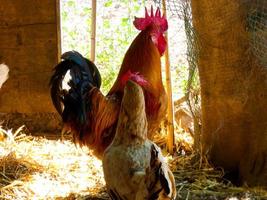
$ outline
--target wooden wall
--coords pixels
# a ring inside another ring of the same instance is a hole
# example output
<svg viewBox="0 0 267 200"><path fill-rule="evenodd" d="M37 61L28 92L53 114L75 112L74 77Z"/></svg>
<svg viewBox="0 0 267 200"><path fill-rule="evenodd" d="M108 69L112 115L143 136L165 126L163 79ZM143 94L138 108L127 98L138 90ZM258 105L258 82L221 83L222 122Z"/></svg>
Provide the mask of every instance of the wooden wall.
<svg viewBox="0 0 267 200"><path fill-rule="evenodd" d="M43 113L54 114L55 111L51 103L49 92L49 81L53 68L57 62L60 51L58 9L58 0L0 0L0 63L4 63L8 65L10 69L9 78L0 90L0 113L8 114L15 113L23 113L25 117L30 116L34 119L35 114Z"/></svg>

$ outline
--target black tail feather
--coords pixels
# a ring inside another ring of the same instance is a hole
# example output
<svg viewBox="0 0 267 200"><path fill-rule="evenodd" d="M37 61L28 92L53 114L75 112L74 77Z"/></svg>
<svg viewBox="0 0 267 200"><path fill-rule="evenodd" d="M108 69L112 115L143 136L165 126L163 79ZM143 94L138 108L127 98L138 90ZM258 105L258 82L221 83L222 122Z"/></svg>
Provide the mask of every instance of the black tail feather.
<svg viewBox="0 0 267 200"><path fill-rule="evenodd" d="M62 86L62 82L67 72L70 68L71 66L69 62L70 61L61 61L54 69L54 73L50 80L50 84L51 88L50 89L50 94L54 105L59 114L61 115L63 111L61 103L63 103L64 93L66 91L63 91Z"/></svg>
<svg viewBox="0 0 267 200"><path fill-rule="evenodd" d="M86 114L88 109L88 102L85 97L92 87L100 88L101 84L101 77L99 72L96 66L90 61L77 52L73 51L63 53L62 57L63 61L62 61L54 68L55 72L51 78L50 83L51 88L50 90L52 101L55 107L58 112L62 117L63 121L73 120L81 124L83 124L86 120ZM62 88L62 82L65 76L69 70L71 78L68 82L69 90Z"/></svg>
<svg viewBox="0 0 267 200"><path fill-rule="evenodd" d="M60 57L64 60L68 60L72 61L78 65L80 66L82 75L86 78L90 80L94 83L97 88L100 88L101 84L101 77L99 72L97 68L94 63L85 58L79 53L75 51L68 51L70 52L66 52Z"/></svg>

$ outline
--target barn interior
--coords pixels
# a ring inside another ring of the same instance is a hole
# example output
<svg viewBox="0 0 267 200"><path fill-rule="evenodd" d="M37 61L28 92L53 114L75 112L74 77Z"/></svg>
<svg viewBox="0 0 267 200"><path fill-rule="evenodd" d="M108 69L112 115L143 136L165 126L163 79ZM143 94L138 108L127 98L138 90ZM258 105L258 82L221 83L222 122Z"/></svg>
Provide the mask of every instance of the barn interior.
<svg viewBox="0 0 267 200"><path fill-rule="evenodd" d="M175 178L177 195L176 199L267 199L267 113L266 109L267 87L266 77L267 55L267 1L221 0L214 2L206 0L201 3L197 0L136 0L132 1L92 0L88 1L76 0L52 0L48 1L32 0L17 1L13 0L0 0L0 199L109 199L104 178L101 159L96 158L90 147L75 145L71 134L62 132L63 122L52 101L50 91L50 80L54 72L54 68L61 60L62 53L74 50L94 62L99 69L102 79L101 91L104 95L108 93L118 75L122 61L127 50L139 31L133 27L134 17L144 16L144 8L157 7L167 16L169 27L166 35L168 46L161 59L162 81L168 97L168 105L166 113L152 140L160 147Z"/></svg>

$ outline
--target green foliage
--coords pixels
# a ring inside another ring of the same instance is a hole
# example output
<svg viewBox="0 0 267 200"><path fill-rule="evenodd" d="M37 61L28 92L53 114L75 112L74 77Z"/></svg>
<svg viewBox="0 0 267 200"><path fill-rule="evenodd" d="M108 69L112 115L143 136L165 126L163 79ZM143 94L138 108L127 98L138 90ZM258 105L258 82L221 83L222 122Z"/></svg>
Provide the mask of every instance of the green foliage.
<svg viewBox="0 0 267 200"><path fill-rule="evenodd" d="M131 1L125 0L116 1L112 0L103 0L97 1L96 46L96 58L95 62L100 71L102 78L102 92L107 93L113 84L117 75L124 56L129 46L138 33L138 32L133 25L134 16L142 16L145 4L145 0L135 0ZM62 51L77 50L85 56L89 58L90 57L91 29L91 1L75 0L61 0L61 15L62 37ZM175 39L168 42L171 46L170 52L172 68L172 72L173 92L179 96L181 96L186 90L188 75L188 67L184 64L180 64L177 59L177 54L180 50L175 40L177 40L177 30L170 29L169 39L173 37ZM177 22L173 19L170 18L169 23L172 28L176 26ZM198 84L197 79L194 78L193 84ZM162 82L166 82L164 78ZM165 76L163 72L163 79Z"/></svg>
<svg viewBox="0 0 267 200"><path fill-rule="evenodd" d="M190 81L191 83L190 88L194 89L198 89L199 87L199 82L198 73L196 72L195 71L191 78L190 76L189 78L188 69L189 71L188 66L184 65L180 65L182 66L177 66L175 69L175 73L171 76L174 77L173 83L174 88L178 88L184 93L186 93L188 88L188 82Z"/></svg>
<svg viewBox="0 0 267 200"><path fill-rule="evenodd" d="M125 53L126 53L128 47L138 32L135 29L132 24L133 18L135 12L140 10L141 6L137 1L130 1L123 0L118 3L114 1L109 0L104 3L102 8L102 16L99 16L98 20L97 33L97 48L96 63L100 70L101 74L103 78L102 87L103 92L107 92L112 86L116 78ZM121 11L115 14L114 10L119 10ZM130 5L132 4L136 5L133 7Z"/></svg>
<svg viewBox="0 0 267 200"><path fill-rule="evenodd" d="M133 39L138 33L135 29L132 24L134 14L140 10L142 6L137 0L131 1L122 0L118 2L110 0L97 2L97 16L96 51L96 64L100 71L102 78L102 89L104 93L108 92L117 76L123 57ZM61 3L62 38L62 51L77 50L87 57L90 57L90 43L91 21L91 12L90 3L80 0L63 0ZM114 10L120 11L115 13Z"/></svg>
<svg viewBox="0 0 267 200"><path fill-rule="evenodd" d="M91 24L91 19L90 17L91 13L90 2L86 1L76 0L60 0L61 8L61 34L62 48L62 52L72 50L76 50L80 52L84 55L89 55L90 43L90 33L89 35Z"/></svg>
<svg viewBox="0 0 267 200"><path fill-rule="evenodd" d="M112 0L109 0L104 3L104 7L110 7L112 4Z"/></svg>

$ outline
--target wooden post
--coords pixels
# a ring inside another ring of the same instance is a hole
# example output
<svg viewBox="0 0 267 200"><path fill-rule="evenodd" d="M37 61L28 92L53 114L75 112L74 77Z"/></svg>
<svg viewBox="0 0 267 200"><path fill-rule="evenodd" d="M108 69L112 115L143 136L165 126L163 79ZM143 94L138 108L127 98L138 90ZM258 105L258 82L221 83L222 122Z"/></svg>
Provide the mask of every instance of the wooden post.
<svg viewBox="0 0 267 200"><path fill-rule="evenodd" d="M57 45L58 51L57 60L58 58L57 62L60 62L61 60L61 52L62 54L61 50L62 52L61 45L61 25L60 10L61 12L60 5L61 7L60 2L60 0L56 0L56 9L57 25Z"/></svg>
<svg viewBox="0 0 267 200"><path fill-rule="evenodd" d="M96 29L96 0L92 0L92 17L91 21L92 19L91 24L91 54L90 58L93 63L95 60L95 45Z"/></svg>
<svg viewBox="0 0 267 200"><path fill-rule="evenodd" d="M167 129L168 133L167 138L167 148L170 154L173 154L174 146L174 135L173 110L172 90L171 78L170 63L169 56L169 52L168 45L165 52L165 60L166 78L166 83L168 99L167 121ZM166 6L166 1L164 0L162 1L163 5L163 12L166 17L167 17ZM168 44L168 34L166 31L165 38L166 36L167 46Z"/></svg>

